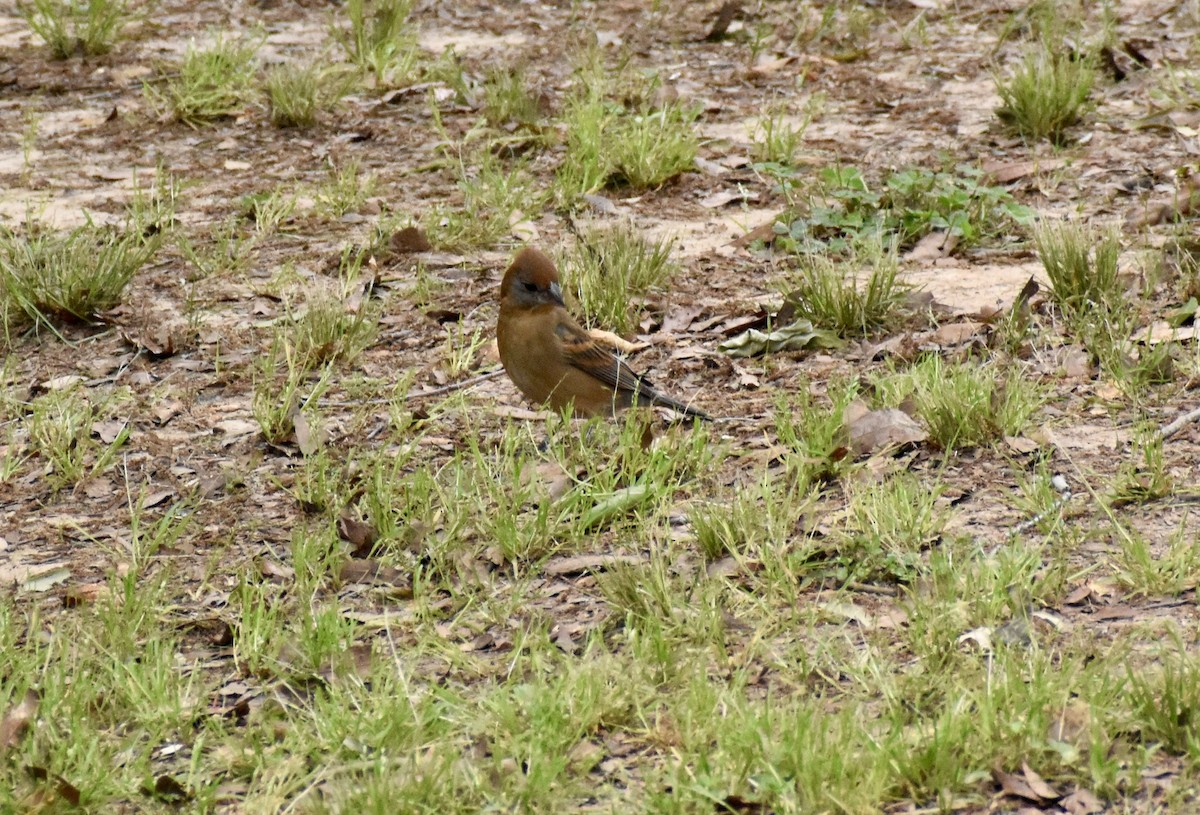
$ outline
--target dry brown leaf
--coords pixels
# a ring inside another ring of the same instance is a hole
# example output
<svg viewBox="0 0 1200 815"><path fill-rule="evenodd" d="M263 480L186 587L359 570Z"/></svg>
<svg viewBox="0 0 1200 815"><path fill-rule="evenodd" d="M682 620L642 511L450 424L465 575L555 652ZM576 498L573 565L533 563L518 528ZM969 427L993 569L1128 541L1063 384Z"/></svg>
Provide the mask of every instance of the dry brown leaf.
<svg viewBox="0 0 1200 815"><path fill-rule="evenodd" d="M86 481L83 486L83 493L90 498L97 499L108 498L115 494L117 490L114 482L110 479L104 476L93 476Z"/></svg>
<svg viewBox="0 0 1200 815"><path fill-rule="evenodd" d="M752 163L750 157L744 154L727 154L716 159L717 163L729 169L734 170L745 167L749 167Z"/></svg>
<svg viewBox="0 0 1200 815"><path fill-rule="evenodd" d="M1018 310L1027 309L1031 300L1040 290L1040 285L1035 277L1031 276L1030 277L1019 292L1012 305L1013 309Z"/></svg>
<svg viewBox="0 0 1200 815"><path fill-rule="evenodd" d="M1130 432L1124 429L1106 426L1080 424L1071 427L1041 428L1030 435L1035 438L1044 437L1047 442L1055 447L1067 450L1097 450L1116 451L1130 439Z"/></svg>
<svg viewBox="0 0 1200 815"><path fill-rule="evenodd" d="M1041 446L1038 441L1024 437L1005 436L1005 442L1010 449L1019 454L1026 455L1037 451Z"/></svg>
<svg viewBox="0 0 1200 815"><path fill-rule="evenodd" d="M871 409L867 403L860 399L855 399L848 403L843 412L843 421L844 425L849 426L871 413Z"/></svg>
<svg viewBox="0 0 1200 815"><path fill-rule="evenodd" d="M531 243L536 241L540 238L540 233L535 223L529 220L520 220L510 225L510 234L517 240L523 243Z"/></svg>
<svg viewBox="0 0 1200 815"><path fill-rule="evenodd" d="M51 772L40 766L27 766L26 771L32 780L40 784L53 781L53 789L40 789L36 795L37 804L30 809L36 812L44 812L53 811L56 807L55 796L60 797L73 807L78 807L81 799L80 791L72 784L68 782L61 776Z"/></svg>
<svg viewBox="0 0 1200 815"><path fill-rule="evenodd" d="M743 249L756 241L762 241L768 244L774 240L776 218L772 218L771 220L752 229L741 236L731 241L729 244Z"/></svg>
<svg viewBox="0 0 1200 815"><path fill-rule="evenodd" d="M840 602L833 601L820 604L819 609L833 616L857 623L860 627L867 631L874 630L876 626L873 616L864 608L854 603Z"/></svg>
<svg viewBox="0 0 1200 815"><path fill-rule="evenodd" d="M141 499L140 502L143 509L152 508L161 504L176 495L175 491L170 489L164 489L145 494Z"/></svg>
<svg viewBox="0 0 1200 815"><path fill-rule="evenodd" d="M354 643L344 651L330 655L329 660L317 670L317 675L328 682L337 677L353 676L360 680L369 680L372 672L373 650L370 642Z"/></svg>
<svg viewBox="0 0 1200 815"><path fill-rule="evenodd" d="M1113 605L1100 607L1093 614L1091 619L1101 621L1129 620L1134 619L1138 616L1138 610L1126 604L1117 603Z"/></svg>
<svg viewBox="0 0 1200 815"><path fill-rule="evenodd" d="M1135 332L1131 337L1132 342L1144 343L1150 345L1155 345L1167 342L1183 342L1195 339L1200 333L1200 328L1194 325L1178 327L1174 327L1165 320L1159 320Z"/></svg>
<svg viewBox="0 0 1200 815"><path fill-rule="evenodd" d="M761 385L760 379L753 373L740 367L735 369L738 377L737 382L739 388L749 390L758 389Z"/></svg>
<svg viewBox="0 0 1200 815"><path fill-rule="evenodd" d="M344 583L357 583L389 586L400 590L403 595L411 596L412 588L412 582L409 574L393 567L387 566L374 559L367 558L363 559L352 559L344 563L338 577Z"/></svg>
<svg viewBox="0 0 1200 815"><path fill-rule="evenodd" d="M1075 744L1085 743L1088 738L1091 727L1091 709L1086 703L1076 700L1067 705L1054 719L1049 726L1047 735L1050 740Z"/></svg>
<svg viewBox="0 0 1200 815"><path fill-rule="evenodd" d="M1091 792L1083 787L1063 798L1058 805L1069 815L1094 815L1105 811L1105 805Z"/></svg>
<svg viewBox="0 0 1200 815"><path fill-rule="evenodd" d="M261 429L259 424L255 421L251 421L235 419L229 419L218 422L213 426L215 430L219 431L228 437L235 438L247 435L258 433Z"/></svg>
<svg viewBox="0 0 1200 815"><path fill-rule="evenodd" d="M676 334L686 331L707 310L701 305L694 304L688 305L673 305L663 317L660 332L670 334Z"/></svg>
<svg viewBox="0 0 1200 815"><path fill-rule="evenodd" d="M847 429L850 449L857 455L872 453L890 447L901 447L905 445L919 443L927 438L927 431L906 413L898 409L889 408L867 412L847 425Z"/></svg>
<svg viewBox="0 0 1200 815"><path fill-rule="evenodd" d="M741 198L739 193L726 190L713 193L703 198L698 201L699 205L706 208L714 209L722 207Z"/></svg>
<svg viewBox="0 0 1200 815"><path fill-rule="evenodd" d="M983 335L984 324L980 322L969 321L943 325L934 331L918 338L920 342L945 347L950 347L964 344Z"/></svg>
<svg viewBox="0 0 1200 815"><path fill-rule="evenodd" d="M520 473L520 482L523 487L534 482L539 490L551 501L556 501L568 492L574 484L574 480L571 476L557 461L544 461L539 463L526 462Z"/></svg>
<svg viewBox="0 0 1200 815"><path fill-rule="evenodd" d="M183 412L185 405L178 399L169 398L158 402L151 408L151 412L157 423L161 426L166 424L173 418Z"/></svg>
<svg viewBox="0 0 1200 815"><path fill-rule="evenodd" d="M1036 803L1042 803L1043 799L1031 788L1024 778L1019 775L1005 772L997 766L992 768L992 777L1001 788L1002 792L1010 796L1017 797Z"/></svg>
<svg viewBox="0 0 1200 815"><path fill-rule="evenodd" d="M489 632L481 632L474 636L469 640L459 643L459 650L466 653L489 650L496 644L496 638Z"/></svg>
<svg viewBox="0 0 1200 815"><path fill-rule="evenodd" d="M174 355L179 349L180 343L177 339L183 336L184 326L177 321L162 320L135 326L125 326L121 332L122 338L130 345L145 352L153 358L159 359Z"/></svg>
<svg viewBox="0 0 1200 815"><path fill-rule="evenodd" d="M11 707L0 720L0 757L7 751L17 746L37 714L40 701L40 695L33 689L27 689L22 699Z"/></svg>
<svg viewBox="0 0 1200 815"><path fill-rule="evenodd" d="M352 545L351 558L365 558L370 555L378 540L378 532L372 524L358 518L349 511L344 511L339 517L336 525L338 537Z"/></svg>
<svg viewBox="0 0 1200 815"><path fill-rule="evenodd" d="M275 580L281 582L287 582L295 579L295 573L292 568L274 560L265 558L259 562L259 571L261 576L269 580Z"/></svg>
<svg viewBox="0 0 1200 815"><path fill-rule="evenodd" d="M39 384L42 391L55 391L67 389L85 381L85 377L72 374L55 377Z"/></svg>
<svg viewBox="0 0 1200 815"><path fill-rule="evenodd" d="M610 198L597 194L584 194L583 199L594 212L603 215L619 215L620 209Z"/></svg>
<svg viewBox="0 0 1200 815"><path fill-rule="evenodd" d="M1077 587L1064 597L1062 602L1066 605L1079 605L1091 597L1092 593L1089 585L1085 584Z"/></svg>
<svg viewBox="0 0 1200 815"><path fill-rule="evenodd" d="M501 418L510 418L525 421L543 420L549 415L548 413L514 405L497 405L492 410L492 414Z"/></svg>
<svg viewBox="0 0 1200 815"><path fill-rule="evenodd" d="M890 607L882 610L876 616L876 627L881 630L901 628L908 625L909 621L907 614L902 608L896 607Z"/></svg>
<svg viewBox="0 0 1200 815"><path fill-rule="evenodd" d="M1066 631L1070 631L1073 627L1071 623L1061 616L1045 609L1034 609L1030 615L1030 621L1034 626L1043 630Z"/></svg>
<svg viewBox="0 0 1200 815"><path fill-rule="evenodd" d="M184 358L176 359L171 362L172 367L178 370L197 373L211 372L215 370L215 364L210 358L196 358L196 359ZM230 364L234 364L233 354L228 358L223 358L221 362L226 362Z"/></svg>
<svg viewBox="0 0 1200 815"><path fill-rule="evenodd" d="M695 347L677 347L671 351L671 359L676 360L682 360L703 359L708 356L702 349Z"/></svg>
<svg viewBox="0 0 1200 815"><path fill-rule="evenodd" d="M908 261L924 261L947 257L952 254L958 243L958 237L952 233L934 231L926 234L909 250L905 256Z"/></svg>
<svg viewBox="0 0 1200 815"><path fill-rule="evenodd" d="M1088 581L1089 588L1093 596L1098 599L1115 598L1121 593L1117 579L1114 577L1100 577Z"/></svg>
<svg viewBox="0 0 1200 815"><path fill-rule="evenodd" d="M729 172L728 168L719 163L698 156L694 159L694 163L697 169L706 174L712 176L720 176Z"/></svg>
<svg viewBox="0 0 1200 815"><path fill-rule="evenodd" d="M1031 790L1043 800L1048 801L1057 800L1063 796L1052 787L1035 771L1029 766L1027 762L1022 762L1022 771L1024 779Z"/></svg>
<svg viewBox="0 0 1200 815"><path fill-rule="evenodd" d="M482 366L491 366L500 363L497 339L494 337L479 350L479 364Z"/></svg>
<svg viewBox="0 0 1200 815"><path fill-rule="evenodd" d="M710 563L706 567L706 575L710 578L728 578L740 573L742 570L742 564L735 558L731 556L726 556Z"/></svg>
<svg viewBox="0 0 1200 815"><path fill-rule="evenodd" d="M321 447L321 433L319 428L313 428L303 411L296 410L292 416L294 431L294 436L298 447L304 456L312 455Z"/></svg>
<svg viewBox="0 0 1200 815"><path fill-rule="evenodd" d="M85 364L85 368L90 377L97 378L106 377L131 362L134 356L131 352L118 356L97 358L90 361Z"/></svg>
<svg viewBox="0 0 1200 815"><path fill-rule="evenodd" d="M1055 171L1065 165L1065 159L1036 159L1013 162L984 162L982 168L986 176L990 179L989 183L1003 185L1035 173Z"/></svg>
<svg viewBox="0 0 1200 815"><path fill-rule="evenodd" d="M1159 224L1190 215L1200 202L1200 178L1192 175L1177 192L1172 201L1149 207L1141 213L1131 213L1126 220L1126 227L1136 229Z"/></svg>
<svg viewBox="0 0 1200 815"><path fill-rule="evenodd" d="M579 653L582 649L580 642L575 637L579 632L580 626L575 626L557 625L552 632L552 639L556 646L565 653L574 655Z"/></svg>
<svg viewBox="0 0 1200 815"><path fill-rule="evenodd" d="M551 558L543 567L543 574L550 576L560 576L582 574L594 571L601 571L618 564L640 564L646 562L644 557L632 555L607 554L609 555L583 555L567 556Z"/></svg>
<svg viewBox="0 0 1200 815"><path fill-rule="evenodd" d="M796 55L789 55L777 58L762 58L755 65L749 69L748 74L750 78L762 78L770 76L778 72L791 63L796 59Z"/></svg>
<svg viewBox="0 0 1200 815"><path fill-rule="evenodd" d="M1060 360L1066 379L1081 380L1091 379L1095 370L1091 354L1083 347L1073 346L1066 349L1061 353Z"/></svg>

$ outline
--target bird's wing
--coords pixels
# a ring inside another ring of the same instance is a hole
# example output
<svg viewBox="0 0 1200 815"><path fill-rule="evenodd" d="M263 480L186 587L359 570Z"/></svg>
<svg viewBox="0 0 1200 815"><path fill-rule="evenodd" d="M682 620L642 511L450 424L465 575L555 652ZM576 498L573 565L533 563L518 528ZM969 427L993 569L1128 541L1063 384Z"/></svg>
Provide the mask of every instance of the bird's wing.
<svg viewBox="0 0 1200 815"><path fill-rule="evenodd" d="M561 341L565 362L617 390L648 393L652 391L647 383L622 360L600 344L575 323L561 320L556 324L555 332Z"/></svg>
<svg viewBox="0 0 1200 815"><path fill-rule="evenodd" d="M657 392L649 382L630 368L624 361L595 340L571 319L560 319L555 325L555 332L562 345L564 361L572 367L612 388L617 401L623 406L629 406L631 400L640 400L672 409L682 414L708 421L710 417L702 411L676 401Z"/></svg>

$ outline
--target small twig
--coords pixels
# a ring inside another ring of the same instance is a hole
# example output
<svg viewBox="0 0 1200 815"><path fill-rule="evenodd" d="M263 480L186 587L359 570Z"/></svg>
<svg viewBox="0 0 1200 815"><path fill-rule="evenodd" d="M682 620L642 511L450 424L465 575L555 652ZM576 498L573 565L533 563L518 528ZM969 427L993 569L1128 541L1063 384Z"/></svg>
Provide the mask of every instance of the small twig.
<svg viewBox="0 0 1200 815"><path fill-rule="evenodd" d="M1037 525L1053 514L1060 512L1065 505L1072 499L1073 494L1066 479L1061 475L1055 475L1051 480L1052 487L1059 493L1059 497L1053 502L1051 506L1042 512L1017 524L1010 529L1007 539L1010 541Z"/></svg>
<svg viewBox="0 0 1200 815"><path fill-rule="evenodd" d="M1052 514L1057 513L1070 501L1073 495L1065 479L1060 475L1055 475L1053 482L1055 488L1060 494L1053 504L1046 510L1013 526L1008 535L1008 540L1012 540L1040 523ZM1200 407L1197 407L1160 428L1157 435L1162 440L1166 440L1190 423L1200 419ZM1095 501L1103 506L1098 496L1085 481L1085 485ZM1106 507L1106 512L1112 513Z"/></svg>
<svg viewBox="0 0 1200 815"><path fill-rule="evenodd" d="M896 587L871 584L854 581L850 581L843 586L845 588L864 593L890 597L895 597L899 595L899 591Z"/></svg>
<svg viewBox="0 0 1200 815"><path fill-rule="evenodd" d="M504 372L504 368L500 367L461 381L423 392L407 394L406 401L429 397L464 389L493 378Z"/></svg>
<svg viewBox="0 0 1200 815"><path fill-rule="evenodd" d="M736 415L730 416L712 416L710 420L714 423L749 422L757 422L762 420L768 418L769 414L765 413L761 414Z"/></svg>
<svg viewBox="0 0 1200 815"><path fill-rule="evenodd" d="M410 402L419 399L443 394L470 387L495 377L504 372L502 368L498 368L464 380L429 390L416 393L410 393L405 396L405 401ZM338 408L364 406L375 406L391 404L394 400L389 398L349 401L321 401L320 406Z"/></svg>
<svg viewBox="0 0 1200 815"><path fill-rule="evenodd" d="M1177 418L1160 429L1158 435L1164 441L1176 433L1189 423L1200 419L1200 407L1198 407Z"/></svg>
<svg viewBox="0 0 1200 815"><path fill-rule="evenodd" d="M1069 491L1059 497L1049 508L1042 512L1017 524L1011 528L1008 537L1010 540L1017 537L1040 523L1051 515L1060 511L1073 496Z"/></svg>
<svg viewBox="0 0 1200 815"><path fill-rule="evenodd" d="M141 356L143 352L142 347L137 347L132 355L113 373L108 376L99 378L88 383L91 386L99 384L115 384Z"/></svg>

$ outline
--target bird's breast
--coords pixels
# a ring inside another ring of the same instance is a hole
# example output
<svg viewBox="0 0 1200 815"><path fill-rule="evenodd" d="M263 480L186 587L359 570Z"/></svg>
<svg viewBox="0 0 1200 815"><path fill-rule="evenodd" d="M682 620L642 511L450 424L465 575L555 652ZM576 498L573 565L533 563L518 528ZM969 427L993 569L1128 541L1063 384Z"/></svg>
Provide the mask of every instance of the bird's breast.
<svg viewBox="0 0 1200 815"><path fill-rule="evenodd" d="M497 330L497 346L502 363L511 380L526 397L538 403L546 402L566 374L561 344L555 333L552 315L537 314L535 310L524 310L509 314L502 308Z"/></svg>

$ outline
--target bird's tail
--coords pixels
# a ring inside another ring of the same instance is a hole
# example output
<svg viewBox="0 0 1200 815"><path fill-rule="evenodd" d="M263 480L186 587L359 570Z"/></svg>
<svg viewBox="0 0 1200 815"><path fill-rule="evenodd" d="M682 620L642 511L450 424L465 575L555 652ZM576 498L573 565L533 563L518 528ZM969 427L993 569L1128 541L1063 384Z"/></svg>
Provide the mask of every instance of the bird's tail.
<svg viewBox="0 0 1200 815"><path fill-rule="evenodd" d="M653 392L643 394L643 398L651 404L656 406L665 407L685 416L708 422L712 422L712 417L698 409L681 403L664 395L651 391Z"/></svg>

